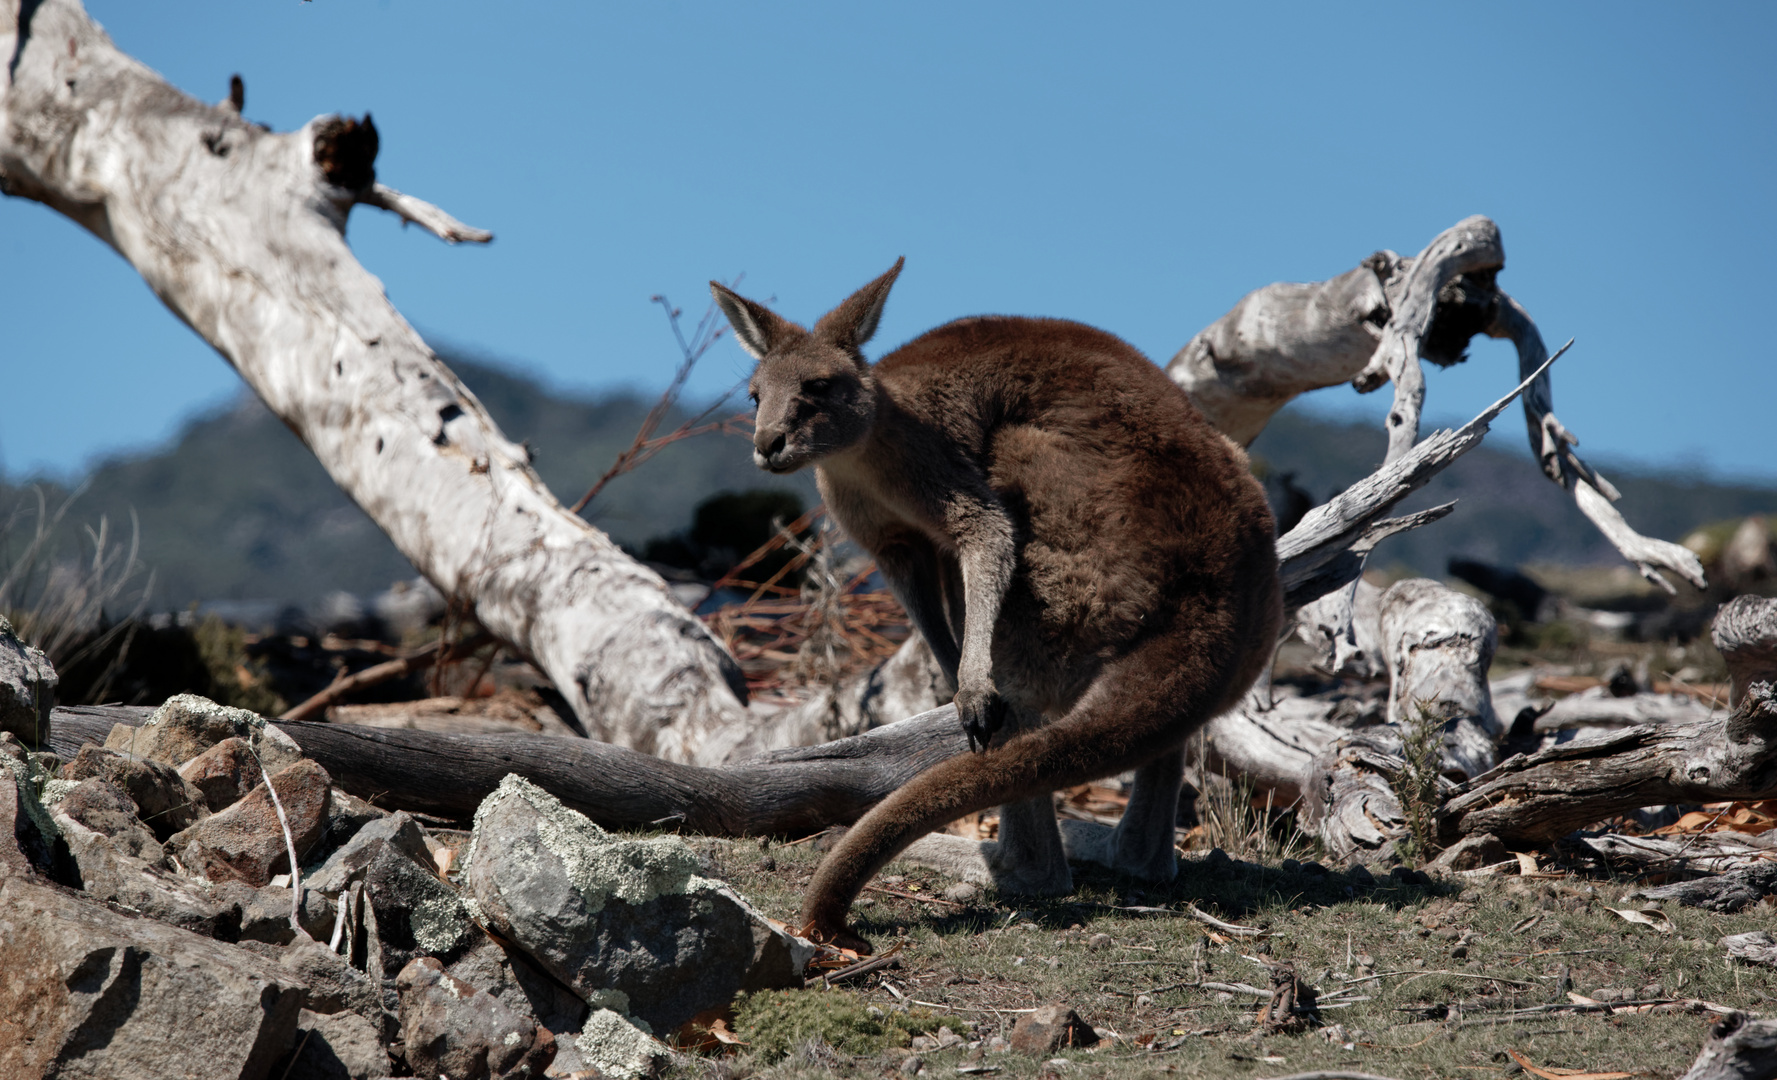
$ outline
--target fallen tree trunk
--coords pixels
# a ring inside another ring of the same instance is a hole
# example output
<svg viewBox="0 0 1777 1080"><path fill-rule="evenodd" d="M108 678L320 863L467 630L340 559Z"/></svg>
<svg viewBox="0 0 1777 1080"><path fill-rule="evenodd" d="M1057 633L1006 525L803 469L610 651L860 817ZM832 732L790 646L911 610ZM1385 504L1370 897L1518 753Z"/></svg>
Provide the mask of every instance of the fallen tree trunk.
<svg viewBox="0 0 1777 1080"><path fill-rule="evenodd" d="M467 818L509 772L526 777L602 825L613 828L666 827L713 835L805 835L839 823L849 823L913 776L941 760L967 752L967 741L953 707L949 706L853 737L817 746L781 750L721 769L682 764L597 741L529 735L471 735L307 722L276 723L346 791L385 807L413 810L454 819ZM85 707L54 710L48 745L63 757L72 757L84 742L102 743L116 722L139 726L153 710L127 707Z"/></svg>
<svg viewBox="0 0 1777 1080"><path fill-rule="evenodd" d="M482 406L388 302L380 282L356 261L344 237L348 212L357 203L392 211L452 242L492 237L376 182L377 132L371 123L321 116L294 132L274 133L242 119L237 110L188 98L117 48L74 0L0 0L0 52L11 58L0 80L0 191L44 203L93 232L132 264L172 311L222 354L260 398L303 440L337 483L456 607L541 668L596 737L672 759L718 761L749 731L743 679L732 660L654 574L557 502L530 466L528 451L502 434Z"/></svg>

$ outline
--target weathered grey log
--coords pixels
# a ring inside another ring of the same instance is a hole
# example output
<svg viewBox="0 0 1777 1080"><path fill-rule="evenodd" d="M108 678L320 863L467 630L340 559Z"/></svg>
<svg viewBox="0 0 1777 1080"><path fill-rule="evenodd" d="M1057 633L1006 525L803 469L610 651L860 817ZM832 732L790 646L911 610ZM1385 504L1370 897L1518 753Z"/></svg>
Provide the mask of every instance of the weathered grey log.
<svg viewBox="0 0 1777 1080"><path fill-rule="evenodd" d="M1730 673L1730 705L1737 705L1755 681L1777 682L1777 600L1756 596L1740 596L1724 605L1716 617L1711 632L1712 641L1722 655Z"/></svg>
<svg viewBox="0 0 1777 1080"><path fill-rule="evenodd" d="M1469 338L1477 332L1515 342L1521 378L1538 370L1549 355L1533 320L1517 302L1497 288L1496 275L1505 263L1497 225L1477 215L1446 229L1416 257L1404 258L1391 251L1377 252L1352 271L1319 283L1277 283L1249 293L1229 312L1193 337L1168 363L1168 373L1225 434L1248 446L1279 408L1299 394L1349 381L1366 393L1393 379L1396 400L1388 418L1389 461L1403 456L1416 443L1425 390L1420 358L1447 365L1458 361ZM1531 448L1552 480L1571 490L1581 510L1646 577L1671 590L1660 570L1671 571L1702 588L1702 564L1680 545L1638 535L1611 505L1620 494L1571 450L1577 441L1553 414L1551 381L1543 374L1524 399Z"/></svg>
<svg viewBox="0 0 1777 1080"><path fill-rule="evenodd" d="M1638 694L1621 698L1610 696L1607 689L1596 688L1571 695L1555 703L1534 722L1534 730L1540 734L1579 728L1617 728L1640 725L1660 725L1703 722L1715 711L1688 694Z"/></svg>
<svg viewBox="0 0 1777 1080"><path fill-rule="evenodd" d="M219 352L424 575L467 614L542 669L598 738L680 760L720 760L748 731L742 679L732 660L654 574L556 501L529 464L528 451L502 434L481 404L390 304L379 281L357 262L343 237L348 213L356 203L390 210L452 241L490 239L438 210L375 182L376 130L371 124L321 116L293 132L275 133L179 92L117 48L74 0L0 0L0 54L11 58L0 81L0 191L44 203L93 232L132 264L167 306Z"/></svg>
<svg viewBox="0 0 1777 1080"><path fill-rule="evenodd" d="M1681 904L1731 914L1758 903L1766 896L1777 891L1777 861L1771 861L1777 851L1765 850L1758 862L1700 879L1687 880L1639 890L1633 894L1636 898L1655 901L1675 900ZM1687 868L1696 864L1689 861L1687 852L1679 852L1660 866L1666 870Z"/></svg>
<svg viewBox="0 0 1777 1080"><path fill-rule="evenodd" d="M666 827L715 835L806 835L836 823L848 823L932 763L967 752L967 741L953 707L945 707L850 738L813 747L782 749L735 765L711 768L676 763L597 741L518 735L469 735L306 722L276 723L345 790L380 805L466 819L509 772L533 781L601 825L613 828ZM140 724L152 710L122 707L88 707L55 710L49 744L70 757L84 741L102 742L114 723Z"/></svg>
<svg viewBox="0 0 1777 1080"><path fill-rule="evenodd" d="M1609 737L1553 747L1533 755L1517 755L1462 786L1440 811L1441 842L1450 843L1463 836L1490 832L1507 843L1546 843L1603 818L1647 806L1777 797L1777 691L1771 683L1756 682L1732 713L1700 722L1654 727L1634 727Z"/></svg>
<svg viewBox="0 0 1777 1080"><path fill-rule="evenodd" d="M1740 1013L1732 1013L1716 1023L1693 1065L1679 1080L1766 1080L1777 1075L1777 1020L1753 1020Z"/></svg>
<svg viewBox="0 0 1777 1080"><path fill-rule="evenodd" d="M1427 579L1410 579L1393 585L1376 599L1375 629L1365 628L1362 636L1377 643L1391 682L1384 725L1348 732L1321 749L1303 772L1303 821L1336 858L1380 862L1392 858L1400 841L1409 836L1409 813L1423 815L1429 832L1431 805L1403 805L1401 788L1417 768L1436 771L1417 780L1433 790L1418 795L1428 800L1453 787L1449 780L1477 775L1494 765L1502 727L1493 713L1487 674L1497 642L1497 627L1490 613L1475 599ZM1416 732L1436 760L1410 763L1403 741Z"/></svg>

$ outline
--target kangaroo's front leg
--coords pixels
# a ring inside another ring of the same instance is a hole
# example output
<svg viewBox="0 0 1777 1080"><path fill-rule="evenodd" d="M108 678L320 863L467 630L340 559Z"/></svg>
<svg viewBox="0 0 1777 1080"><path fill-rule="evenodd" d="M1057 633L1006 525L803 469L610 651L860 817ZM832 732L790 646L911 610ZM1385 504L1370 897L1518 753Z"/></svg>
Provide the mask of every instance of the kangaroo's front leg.
<svg viewBox="0 0 1777 1080"><path fill-rule="evenodd" d="M1011 520L990 492L971 497L959 497L947 508L946 525L956 544L963 585L962 642L955 703L972 748L986 749L1005 719L1005 706L992 679L992 637L1015 566L1016 546Z"/></svg>

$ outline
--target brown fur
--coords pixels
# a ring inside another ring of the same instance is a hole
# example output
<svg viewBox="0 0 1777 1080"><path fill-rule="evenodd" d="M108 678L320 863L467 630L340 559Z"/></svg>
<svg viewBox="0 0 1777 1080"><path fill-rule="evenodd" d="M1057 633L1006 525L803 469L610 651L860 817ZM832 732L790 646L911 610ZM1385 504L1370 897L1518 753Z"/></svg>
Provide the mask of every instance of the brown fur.
<svg viewBox="0 0 1777 1080"><path fill-rule="evenodd" d="M814 464L827 507L851 538L871 553L957 686L958 713L981 753L946 761L918 776L866 814L819 867L805 900L804 916L818 936L842 937L849 904L870 877L914 840L964 815L1144 765L1175 750L1192 730L1236 702L1260 674L1273 649L1281 617L1272 517L1243 452L1213 429L1177 387L1136 349L1108 333L1068 321L1002 317L966 318L932 330L869 366L858 351L874 328L900 262L807 331L711 283L741 342L761 360L751 383L758 410L755 460L776 473ZM1008 709L1026 719L1009 739L988 745Z"/></svg>

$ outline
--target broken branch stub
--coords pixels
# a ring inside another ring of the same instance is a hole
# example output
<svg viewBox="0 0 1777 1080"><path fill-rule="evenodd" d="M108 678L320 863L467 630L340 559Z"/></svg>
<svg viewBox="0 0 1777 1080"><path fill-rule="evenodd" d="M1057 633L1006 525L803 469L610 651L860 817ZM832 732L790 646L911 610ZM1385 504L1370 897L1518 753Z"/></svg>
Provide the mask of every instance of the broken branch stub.
<svg viewBox="0 0 1777 1080"><path fill-rule="evenodd" d="M273 133L180 93L116 47L74 0L0 0L0 51L12 58L0 87L0 184L8 194L43 202L86 227L128 259L169 308L221 353L276 415L298 434L337 483L444 594L470 609L478 623L542 668L597 737L680 760L719 758L747 732L744 683L731 659L653 573L625 555L605 535L564 510L530 467L527 451L504 436L482 406L397 312L345 243L346 214L358 202L390 210L450 240L488 240L436 208L375 182L376 127L370 122L322 116L294 132Z"/></svg>

